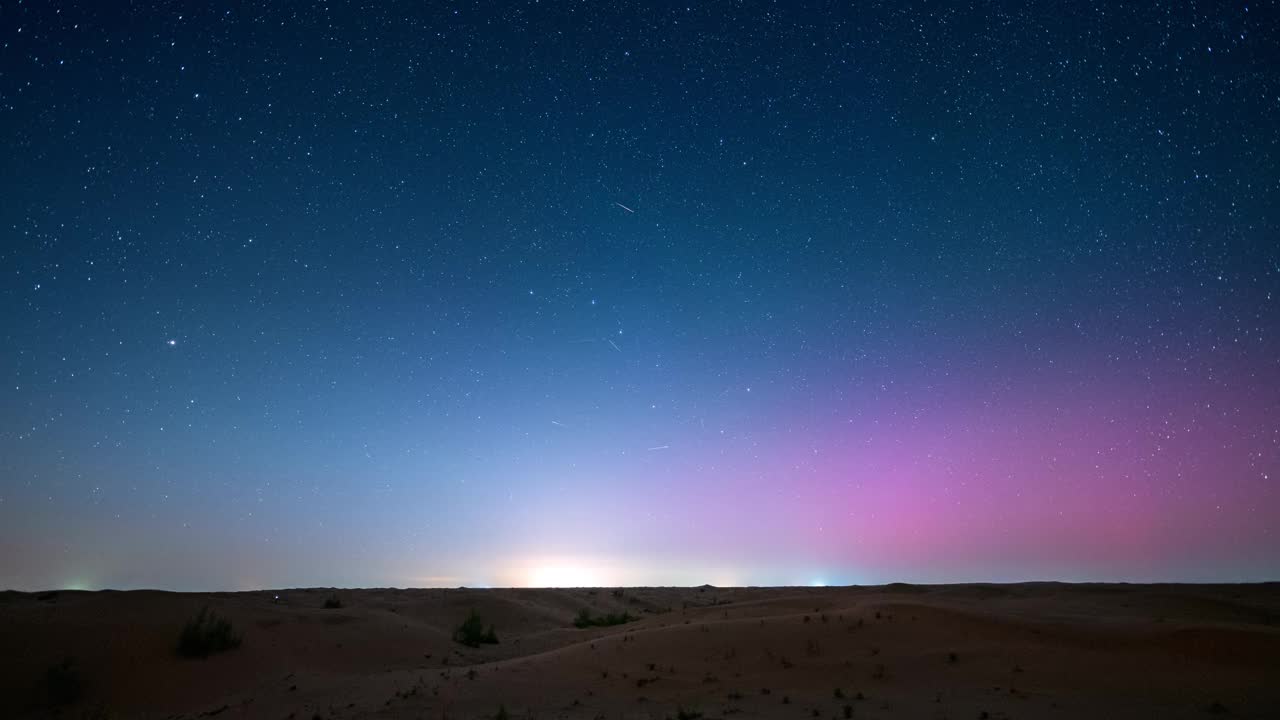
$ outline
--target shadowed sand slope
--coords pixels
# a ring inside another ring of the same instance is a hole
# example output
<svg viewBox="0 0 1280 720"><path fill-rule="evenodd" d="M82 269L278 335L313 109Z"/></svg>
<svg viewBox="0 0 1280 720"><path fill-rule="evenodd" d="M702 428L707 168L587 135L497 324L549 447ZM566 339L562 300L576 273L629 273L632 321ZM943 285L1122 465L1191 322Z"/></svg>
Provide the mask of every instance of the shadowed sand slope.
<svg viewBox="0 0 1280 720"><path fill-rule="evenodd" d="M1081 585L1033 584L822 588L703 588L283 591L234 593L97 592L3 593L0 604L0 717L125 718L484 718L505 710L516 718L687 718L951 718L1209 717L1280 718L1280 585ZM183 624L205 606L231 622L243 639L240 647L199 659L182 658L174 651ZM497 634L499 643L469 647L453 641L452 632L473 609ZM637 620L607 627L575 628L573 619L584 608L596 615L628 613ZM342 607L323 607L335 593Z"/></svg>

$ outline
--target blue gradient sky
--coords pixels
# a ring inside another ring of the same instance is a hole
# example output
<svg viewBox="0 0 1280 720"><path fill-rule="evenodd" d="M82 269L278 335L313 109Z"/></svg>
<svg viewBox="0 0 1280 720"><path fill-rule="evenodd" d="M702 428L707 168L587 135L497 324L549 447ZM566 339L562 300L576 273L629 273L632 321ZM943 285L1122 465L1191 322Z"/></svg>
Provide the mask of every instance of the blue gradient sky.
<svg viewBox="0 0 1280 720"><path fill-rule="evenodd" d="M1265 580L1280 573L1280 390L1276 19L1273 8L1219 4L1189 8L867 5L846 12L819 4L658 5L274 4L270 8L22 3L0 9L0 178L0 587L229 589L299 585L787 584L997 580Z"/></svg>

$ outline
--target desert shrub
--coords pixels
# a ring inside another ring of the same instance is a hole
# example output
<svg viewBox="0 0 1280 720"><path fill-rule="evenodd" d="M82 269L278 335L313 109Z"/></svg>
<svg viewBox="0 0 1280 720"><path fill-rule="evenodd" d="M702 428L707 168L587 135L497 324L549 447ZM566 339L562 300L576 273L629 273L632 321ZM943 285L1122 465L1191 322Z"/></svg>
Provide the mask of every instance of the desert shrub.
<svg viewBox="0 0 1280 720"><path fill-rule="evenodd" d="M198 614L188 621L181 632L177 647L178 654L185 657L203 657L239 647L242 639L229 621L216 615L205 606Z"/></svg>
<svg viewBox="0 0 1280 720"><path fill-rule="evenodd" d="M325 609L339 609L343 607L343 604L340 598L336 594L332 594L324 600L323 607Z"/></svg>
<svg viewBox="0 0 1280 720"><path fill-rule="evenodd" d="M62 661L49 667L45 676L51 703L55 705L64 705L76 702L83 696L83 680L75 659L68 657Z"/></svg>
<svg viewBox="0 0 1280 720"><path fill-rule="evenodd" d="M455 641L470 647L478 647L482 644L495 644L499 643L494 627L491 625L485 630L482 619L473 608L467 617L454 632L453 637Z"/></svg>
<svg viewBox="0 0 1280 720"><path fill-rule="evenodd" d="M601 615L593 616L588 608L583 608L574 620L574 626L580 628L614 626L627 623L638 619L627 612L619 613L610 613Z"/></svg>
<svg viewBox="0 0 1280 720"><path fill-rule="evenodd" d="M494 720L510 720L510 715L506 709L504 705L500 705L498 712L494 715Z"/></svg>
<svg viewBox="0 0 1280 720"><path fill-rule="evenodd" d="M677 711L676 720L698 720L704 716L701 712L693 710L687 710L680 706Z"/></svg>

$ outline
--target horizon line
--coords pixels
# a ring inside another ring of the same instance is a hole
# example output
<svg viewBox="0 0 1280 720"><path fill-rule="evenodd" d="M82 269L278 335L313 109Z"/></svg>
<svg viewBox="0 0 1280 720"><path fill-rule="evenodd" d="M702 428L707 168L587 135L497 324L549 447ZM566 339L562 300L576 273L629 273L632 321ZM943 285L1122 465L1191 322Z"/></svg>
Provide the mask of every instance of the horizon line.
<svg viewBox="0 0 1280 720"><path fill-rule="evenodd" d="M894 581L885 583L849 584L716 585L709 583L694 585L567 585L560 586L480 585L434 585L412 586L377 585L361 586L309 585L262 587L231 590L223 589L171 589L159 587L53 587L28 590L5 588L0 593L41 594L71 592L95 593L100 592L158 592L180 594L236 594L265 592L318 590L347 591L391 590L400 591L443 590L493 591L510 590L592 590L615 589L792 589L821 590L862 588L869 589L897 586L924 587L948 587L990 585L1005 586L1028 585L1112 585L1145 586L1182 585L1190 586L1263 585L1280 583L1279 578L1264 580L1167 580L1145 581L1119 580L1045 580L920 582Z"/></svg>

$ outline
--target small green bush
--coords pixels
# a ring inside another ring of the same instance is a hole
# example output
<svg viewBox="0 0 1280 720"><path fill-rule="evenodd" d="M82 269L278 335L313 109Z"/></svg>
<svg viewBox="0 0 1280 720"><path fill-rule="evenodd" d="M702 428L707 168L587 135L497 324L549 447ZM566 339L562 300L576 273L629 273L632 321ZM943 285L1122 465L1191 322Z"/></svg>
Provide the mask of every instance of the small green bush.
<svg viewBox="0 0 1280 720"><path fill-rule="evenodd" d="M341 600L335 593L326 598L323 604L323 609L339 609L343 607L343 604Z"/></svg>
<svg viewBox="0 0 1280 720"><path fill-rule="evenodd" d="M498 644L498 639L494 628L491 624L486 630L481 619L473 608L467 617L454 632L453 637L455 641L470 647L478 647L482 644Z"/></svg>
<svg viewBox="0 0 1280 720"><path fill-rule="evenodd" d="M597 627L614 626L640 619L626 612L620 613L611 613L595 616L592 615L589 609L583 608L574 621L574 626L581 629L591 627Z"/></svg>
<svg viewBox="0 0 1280 720"><path fill-rule="evenodd" d="M206 606L195 616L186 623L180 635L177 647L178 654L184 657L203 657L239 647L242 639L228 620L219 617Z"/></svg>

